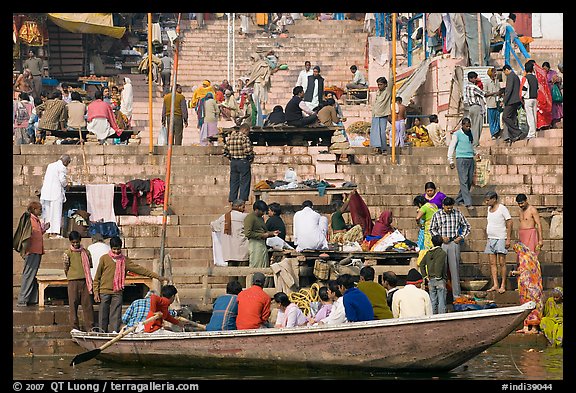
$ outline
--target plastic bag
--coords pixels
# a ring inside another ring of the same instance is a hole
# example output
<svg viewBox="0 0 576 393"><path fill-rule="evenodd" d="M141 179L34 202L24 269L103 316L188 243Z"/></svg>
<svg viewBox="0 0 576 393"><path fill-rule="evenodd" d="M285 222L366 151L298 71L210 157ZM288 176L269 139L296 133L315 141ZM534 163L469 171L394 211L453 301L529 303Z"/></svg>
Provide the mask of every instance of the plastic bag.
<svg viewBox="0 0 576 393"><path fill-rule="evenodd" d="M479 187L483 187L487 185L489 181L491 166L490 160L484 159L485 160L480 160L476 162L476 164L473 179L473 184Z"/></svg>
<svg viewBox="0 0 576 393"><path fill-rule="evenodd" d="M551 91L552 101L554 103L562 103L563 101L563 97L559 87L557 84L553 84Z"/></svg>
<svg viewBox="0 0 576 393"><path fill-rule="evenodd" d="M157 141L157 145L159 146L163 146L167 145L167 128L164 126L162 126L159 133Z"/></svg>
<svg viewBox="0 0 576 393"><path fill-rule="evenodd" d="M277 236L275 236L266 239L266 245L276 251L281 251L284 249L293 249L286 241L281 238Z"/></svg>
<svg viewBox="0 0 576 393"><path fill-rule="evenodd" d="M517 111L517 115L518 125L521 130L523 134L527 134L529 130L529 126L527 121L527 117L525 109L521 106L520 106Z"/></svg>

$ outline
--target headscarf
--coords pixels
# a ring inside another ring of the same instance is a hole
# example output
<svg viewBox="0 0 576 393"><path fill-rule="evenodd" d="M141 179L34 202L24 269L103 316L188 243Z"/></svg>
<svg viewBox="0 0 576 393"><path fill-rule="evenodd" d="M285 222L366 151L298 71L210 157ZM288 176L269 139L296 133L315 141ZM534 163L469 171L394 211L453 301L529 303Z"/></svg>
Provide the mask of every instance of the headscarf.
<svg viewBox="0 0 576 393"><path fill-rule="evenodd" d="M394 229L391 225L393 218L392 211L388 210L384 210L381 214L378 219L375 223L371 235L374 236L378 236L382 237L385 235L394 231Z"/></svg>
<svg viewBox="0 0 576 393"><path fill-rule="evenodd" d="M118 254L114 254L111 249L108 254L115 262L116 264L114 276L113 287L113 291L117 292L123 290L125 283L125 257L122 253Z"/></svg>
<svg viewBox="0 0 576 393"><path fill-rule="evenodd" d="M562 298L563 296L563 287L556 287L552 290L552 294L557 294L561 296Z"/></svg>
<svg viewBox="0 0 576 393"><path fill-rule="evenodd" d="M70 252L80 252L82 265L83 269L88 290L91 295L93 286L93 281L91 273L90 264L90 260L87 252L82 245L77 249L70 245Z"/></svg>

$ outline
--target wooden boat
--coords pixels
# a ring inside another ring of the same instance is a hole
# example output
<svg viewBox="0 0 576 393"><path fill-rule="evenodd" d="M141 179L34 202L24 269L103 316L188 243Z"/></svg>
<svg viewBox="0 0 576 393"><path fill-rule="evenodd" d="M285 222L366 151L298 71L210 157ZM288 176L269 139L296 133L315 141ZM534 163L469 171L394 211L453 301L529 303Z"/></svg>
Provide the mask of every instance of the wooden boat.
<svg viewBox="0 0 576 393"><path fill-rule="evenodd" d="M243 367L287 367L362 369L398 371L448 371L464 363L507 336L518 327L535 306L533 301L519 306L447 313L421 317L381 320L309 327L262 329L210 332L165 332L129 334L99 354L97 359L127 363L190 367L223 367L228 368ZM113 338L117 334L72 331L72 339L86 350L94 350Z"/></svg>

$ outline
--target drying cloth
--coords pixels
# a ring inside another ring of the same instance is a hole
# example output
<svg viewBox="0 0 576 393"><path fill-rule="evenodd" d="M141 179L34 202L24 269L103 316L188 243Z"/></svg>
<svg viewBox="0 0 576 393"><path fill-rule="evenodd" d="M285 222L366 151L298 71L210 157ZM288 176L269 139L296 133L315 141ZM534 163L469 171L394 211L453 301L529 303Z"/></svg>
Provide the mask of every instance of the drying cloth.
<svg viewBox="0 0 576 393"><path fill-rule="evenodd" d="M270 267L274 274L275 287L277 291L280 291L288 294L292 292L295 285L297 285L298 279L294 271L293 264L294 260L297 265L297 258L285 258L280 262L271 264Z"/></svg>
<svg viewBox="0 0 576 393"><path fill-rule="evenodd" d="M87 211L90 215L91 221L98 221L102 220L105 222L116 222L116 219L114 211L114 184L87 184L86 187Z"/></svg>
<svg viewBox="0 0 576 393"><path fill-rule="evenodd" d="M367 206L360 195L356 192L357 193L352 193L349 199L349 210L351 215L352 221L354 225L360 225L362 228L364 237L370 235L373 227L373 223L371 217L370 212Z"/></svg>

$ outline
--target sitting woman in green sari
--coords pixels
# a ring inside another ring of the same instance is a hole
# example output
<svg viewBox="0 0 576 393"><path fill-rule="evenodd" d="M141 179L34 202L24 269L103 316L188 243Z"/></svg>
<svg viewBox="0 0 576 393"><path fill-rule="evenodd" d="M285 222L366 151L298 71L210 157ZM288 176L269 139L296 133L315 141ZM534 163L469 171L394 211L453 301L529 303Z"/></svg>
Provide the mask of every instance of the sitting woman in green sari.
<svg viewBox="0 0 576 393"><path fill-rule="evenodd" d="M556 346L563 346L563 287L555 287L552 292L552 297L548 298L544 306L544 313L540 323L540 328L551 345Z"/></svg>
<svg viewBox="0 0 576 393"><path fill-rule="evenodd" d="M423 195L417 195L413 201L413 205L418 207L416 218L416 222L420 229L419 231L417 243L420 250L431 249L433 246L431 239L430 226L432 217L438 208L435 204L428 201L426 199Z"/></svg>

